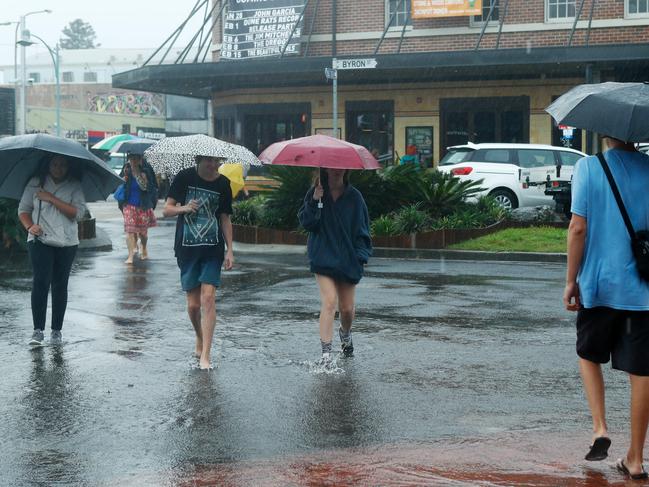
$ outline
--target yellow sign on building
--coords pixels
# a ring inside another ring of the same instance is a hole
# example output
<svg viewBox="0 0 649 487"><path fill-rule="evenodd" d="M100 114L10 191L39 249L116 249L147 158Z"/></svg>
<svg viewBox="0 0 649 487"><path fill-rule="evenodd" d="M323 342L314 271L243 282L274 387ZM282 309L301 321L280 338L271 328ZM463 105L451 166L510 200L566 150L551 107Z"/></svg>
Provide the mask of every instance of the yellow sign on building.
<svg viewBox="0 0 649 487"><path fill-rule="evenodd" d="M413 19L465 16L478 15L482 15L482 0L412 0L411 10Z"/></svg>

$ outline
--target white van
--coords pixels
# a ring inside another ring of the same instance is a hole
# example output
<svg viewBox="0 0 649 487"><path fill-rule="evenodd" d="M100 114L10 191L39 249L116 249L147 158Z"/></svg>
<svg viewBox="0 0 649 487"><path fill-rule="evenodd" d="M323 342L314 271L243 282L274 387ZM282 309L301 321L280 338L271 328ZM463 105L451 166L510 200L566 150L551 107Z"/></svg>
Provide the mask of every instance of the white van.
<svg viewBox="0 0 649 487"><path fill-rule="evenodd" d="M441 160L438 168L441 172L450 173L464 180L483 180L481 187L485 189L477 196L491 195L506 209L544 205L554 205L552 197L545 194L545 182L551 180L571 178L574 164L586 154L573 149L537 144L487 143L474 144L470 142L465 145L448 147L448 152Z"/></svg>

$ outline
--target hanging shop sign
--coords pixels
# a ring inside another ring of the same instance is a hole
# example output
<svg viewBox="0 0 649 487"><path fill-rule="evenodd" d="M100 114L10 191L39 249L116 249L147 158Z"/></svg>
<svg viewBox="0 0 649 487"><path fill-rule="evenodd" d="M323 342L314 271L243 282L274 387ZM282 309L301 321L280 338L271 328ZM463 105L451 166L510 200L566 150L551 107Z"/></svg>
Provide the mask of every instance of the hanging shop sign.
<svg viewBox="0 0 649 487"><path fill-rule="evenodd" d="M305 4L305 0L228 0L221 55L223 59L238 59L259 58L280 55L285 46L284 55L299 54Z"/></svg>
<svg viewBox="0 0 649 487"><path fill-rule="evenodd" d="M412 0L411 9L411 14L413 19L466 16L478 15L482 15L482 0Z"/></svg>

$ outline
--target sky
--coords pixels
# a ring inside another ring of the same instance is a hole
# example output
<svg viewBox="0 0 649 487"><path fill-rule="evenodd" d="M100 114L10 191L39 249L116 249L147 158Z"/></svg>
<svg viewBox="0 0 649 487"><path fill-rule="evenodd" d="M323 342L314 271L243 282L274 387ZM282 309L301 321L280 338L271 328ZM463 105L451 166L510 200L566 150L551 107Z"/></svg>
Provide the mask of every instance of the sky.
<svg viewBox="0 0 649 487"><path fill-rule="evenodd" d="M26 16L27 29L41 37L53 48L62 35L63 28L77 18L91 24L97 36L96 42L105 48L157 48L185 20L197 0L4 0L0 0L2 4L0 11L0 23L19 21L20 17L29 12L48 9L53 13L42 13ZM16 24L8 26L0 26L0 65L14 65L14 38ZM202 14L200 21L197 14L194 21L188 25L186 41L195 33L202 22ZM46 52L45 48L37 44L28 48L27 55L41 51Z"/></svg>

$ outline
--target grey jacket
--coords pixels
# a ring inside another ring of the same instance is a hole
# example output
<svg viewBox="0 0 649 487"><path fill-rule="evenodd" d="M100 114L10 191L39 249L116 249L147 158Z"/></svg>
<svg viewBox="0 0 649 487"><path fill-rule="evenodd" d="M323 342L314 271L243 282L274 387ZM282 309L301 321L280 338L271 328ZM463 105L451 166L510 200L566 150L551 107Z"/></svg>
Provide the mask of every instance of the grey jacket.
<svg viewBox="0 0 649 487"><path fill-rule="evenodd" d="M79 244L77 221L81 220L86 212L85 199L80 182L73 179L67 179L57 185L48 174L43 185L44 190L51 193L59 199L76 207L77 211L76 219L71 220L63 214L51 203L39 200L36 195L40 188L40 180L36 177L32 178L28 183L25 188L18 207L18 213L30 213L33 222L39 224L43 231L43 235L37 238L44 244L56 247L74 246ZM36 239L34 235L28 234L28 242Z"/></svg>

